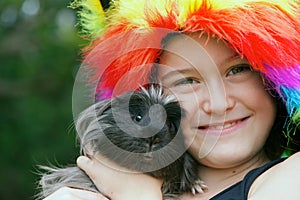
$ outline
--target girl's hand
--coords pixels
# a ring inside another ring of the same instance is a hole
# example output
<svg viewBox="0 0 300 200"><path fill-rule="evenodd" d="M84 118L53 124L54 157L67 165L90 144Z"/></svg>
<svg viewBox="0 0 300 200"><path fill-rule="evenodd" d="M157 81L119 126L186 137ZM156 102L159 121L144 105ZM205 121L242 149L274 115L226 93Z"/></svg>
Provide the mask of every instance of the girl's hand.
<svg viewBox="0 0 300 200"><path fill-rule="evenodd" d="M145 174L138 172L133 172L121 167L105 158L99 154L96 154L94 159L90 159L84 156L80 156L77 160L77 165L86 172L88 176L92 179L97 188L106 196L113 200L141 200L139 199L148 200L162 200L162 195L161 191L162 181Z"/></svg>
<svg viewBox="0 0 300 200"><path fill-rule="evenodd" d="M99 193L92 192L84 190L70 188L68 187L63 187L58 190L44 199L42 200L108 200L108 199Z"/></svg>

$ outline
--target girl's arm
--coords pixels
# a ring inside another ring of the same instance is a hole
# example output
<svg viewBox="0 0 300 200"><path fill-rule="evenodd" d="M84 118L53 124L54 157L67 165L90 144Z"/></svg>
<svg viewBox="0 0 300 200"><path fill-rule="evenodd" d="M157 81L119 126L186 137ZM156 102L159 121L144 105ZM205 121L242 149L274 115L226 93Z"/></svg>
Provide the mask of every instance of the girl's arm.
<svg viewBox="0 0 300 200"><path fill-rule="evenodd" d="M248 197L249 200L262 200L260 199L269 200L284 200L282 199L296 200L300 199L300 152L298 152L277 165L271 168L257 178L251 187Z"/></svg>

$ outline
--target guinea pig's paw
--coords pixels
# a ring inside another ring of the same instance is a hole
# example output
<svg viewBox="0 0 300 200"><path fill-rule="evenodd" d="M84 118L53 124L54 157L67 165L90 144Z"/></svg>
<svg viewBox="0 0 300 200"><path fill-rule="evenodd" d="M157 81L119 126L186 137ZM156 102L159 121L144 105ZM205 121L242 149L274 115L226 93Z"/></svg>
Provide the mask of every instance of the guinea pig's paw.
<svg viewBox="0 0 300 200"><path fill-rule="evenodd" d="M208 190L208 186L203 182L205 181L203 181L199 179L195 181L191 188L191 191L194 196L196 193L203 193L207 191Z"/></svg>

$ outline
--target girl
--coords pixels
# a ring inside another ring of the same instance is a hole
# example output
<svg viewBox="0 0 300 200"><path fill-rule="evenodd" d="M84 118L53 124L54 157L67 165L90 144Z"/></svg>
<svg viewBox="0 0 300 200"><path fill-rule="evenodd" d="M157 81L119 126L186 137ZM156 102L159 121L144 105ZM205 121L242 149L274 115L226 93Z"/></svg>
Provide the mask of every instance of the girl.
<svg viewBox="0 0 300 200"><path fill-rule="evenodd" d="M300 29L299 2L290 0L282 1L271 0L267 1L253 1L249 0L237 1L200 0L140 1L128 0L126 1L114 1L106 12L99 10L100 4L95 1L75 1L74 6L83 8L82 15L83 26L95 40L88 49L84 62L92 72L90 80L96 83L96 98L108 98L148 82L150 75L154 74L168 92L174 94L187 112L182 122L182 126L189 152L199 161L199 176L205 181L209 188L207 192L194 195L186 193L180 199L283 199L299 199L300 155L296 153L298 146L291 146L286 150L286 145L294 142L293 136L297 136L299 122L300 86ZM70 188L62 188L45 199L47 200L58 199L139 199L161 199L161 181L140 173L130 173L115 164L105 160L101 155L97 154L94 159L79 156L77 163L91 178L104 195ZM280 158L284 152L292 156L286 159Z"/></svg>

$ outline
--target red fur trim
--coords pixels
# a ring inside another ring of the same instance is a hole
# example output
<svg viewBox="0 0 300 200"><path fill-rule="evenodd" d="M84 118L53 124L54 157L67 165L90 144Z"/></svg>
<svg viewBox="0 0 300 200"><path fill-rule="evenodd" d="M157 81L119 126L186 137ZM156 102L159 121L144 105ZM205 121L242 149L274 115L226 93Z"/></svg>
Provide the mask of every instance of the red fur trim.
<svg viewBox="0 0 300 200"><path fill-rule="evenodd" d="M157 10L161 8L151 9L145 9L145 10L146 19L151 28L152 27L157 27L164 28L172 30L178 30L180 29L180 25L177 22L177 16L178 14L177 9L175 4L171 4L170 6L171 10L166 10L164 11L168 14L165 16L164 16Z"/></svg>
<svg viewBox="0 0 300 200"><path fill-rule="evenodd" d="M168 30L155 30L151 32L143 33L136 31L123 31L121 26L107 33L105 38L98 40L96 44L92 47L92 51L85 57L84 62L90 70L90 81L98 85L98 90L107 89L115 89L114 94L118 95L125 91L135 89L144 84L148 81L149 72L153 64L159 56L160 52L160 43L163 37L167 34ZM114 88L117 84L118 88ZM101 81L100 85L97 84ZM100 91L94 91L97 93Z"/></svg>

